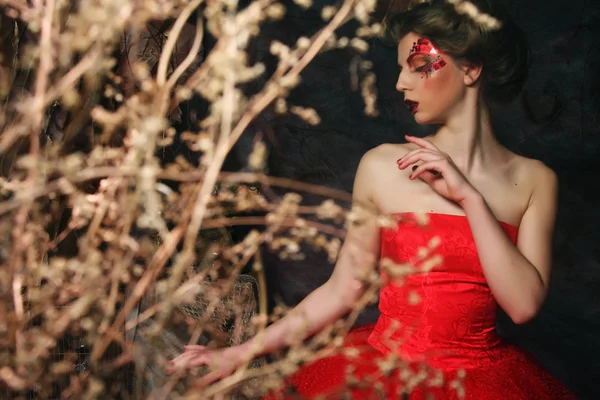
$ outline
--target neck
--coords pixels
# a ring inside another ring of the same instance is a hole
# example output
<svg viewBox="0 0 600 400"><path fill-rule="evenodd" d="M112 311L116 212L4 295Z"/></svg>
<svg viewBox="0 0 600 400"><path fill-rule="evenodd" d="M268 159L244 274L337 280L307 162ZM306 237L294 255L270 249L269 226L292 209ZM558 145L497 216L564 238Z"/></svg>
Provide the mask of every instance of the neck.
<svg viewBox="0 0 600 400"><path fill-rule="evenodd" d="M490 120L489 109L483 101L477 99L473 101L466 100L462 105L463 109L453 113L455 116L444 122L433 137L432 140L439 148L450 156L454 162L463 172L468 173L481 168L487 161L497 154L501 147L499 143L494 136Z"/></svg>

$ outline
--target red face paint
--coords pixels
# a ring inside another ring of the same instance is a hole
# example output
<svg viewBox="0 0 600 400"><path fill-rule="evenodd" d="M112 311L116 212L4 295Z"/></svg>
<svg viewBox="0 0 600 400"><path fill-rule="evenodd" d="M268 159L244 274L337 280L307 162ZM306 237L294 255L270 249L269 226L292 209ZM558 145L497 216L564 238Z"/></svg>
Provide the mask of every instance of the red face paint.
<svg viewBox="0 0 600 400"><path fill-rule="evenodd" d="M416 71L421 73L423 78L432 76L437 71L446 66L446 63L441 56L441 52L437 50L429 40L424 38L420 38L413 45L409 53L407 64Z"/></svg>

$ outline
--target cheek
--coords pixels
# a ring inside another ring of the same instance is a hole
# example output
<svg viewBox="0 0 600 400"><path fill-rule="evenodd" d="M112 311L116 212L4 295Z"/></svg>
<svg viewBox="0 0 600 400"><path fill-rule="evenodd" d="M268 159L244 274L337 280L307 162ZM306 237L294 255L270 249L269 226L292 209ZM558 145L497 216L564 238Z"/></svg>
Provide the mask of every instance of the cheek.
<svg viewBox="0 0 600 400"><path fill-rule="evenodd" d="M448 98L452 97L452 93L454 92L454 83L450 75L448 70L439 70L434 75L422 79L422 86L425 92L427 92L430 98L435 101L442 102L447 101Z"/></svg>
<svg viewBox="0 0 600 400"><path fill-rule="evenodd" d="M448 80L438 74L439 75L430 76L432 77L423 78L423 88L431 92L439 90L444 88L444 83L447 83Z"/></svg>
<svg viewBox="0 0 600 400"><path fill-rule="evenodd" d="M426 89L436 90L442 87L445 82L452 78L452 66L448 65L445 59L439 56L430 61L425 69L421 73L421 79L423 82L423 87L428 88Z"/></svg>

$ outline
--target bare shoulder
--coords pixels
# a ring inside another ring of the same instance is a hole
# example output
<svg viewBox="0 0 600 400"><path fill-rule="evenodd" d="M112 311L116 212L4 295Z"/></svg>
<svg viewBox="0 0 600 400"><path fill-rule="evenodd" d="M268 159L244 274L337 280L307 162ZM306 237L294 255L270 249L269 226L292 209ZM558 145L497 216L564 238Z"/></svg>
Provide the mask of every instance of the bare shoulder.
<svg viewBox="0 0 600 400"><path fill-rule="evenodd" d="M364 154L361 159L356 174L354 184L354 192L356 197L371 201L373 203L377 204L375 197L382 185L386 185L386 180L390 179L390 170L395 170L396 160L400 158L412 149L405 144L382 144L371 149Z"/></svg>
<svg viewBox="0 0 600 400"><path fill-rule="evenodd" d="M361 157L355 177L355 188L357 184L361 187L370 183L373 183L373 179L377 176L377 172L386 161L389 160L393 153L393 145L389 144L383 144L369 150Z"/></svg>
<svg viewBox="0 0 600 400"><path fill-rule="evenodd" d="M541 161L536 159L528 158L521 156L515 156L515 165L519 181L523 182L527 182L530 192L530 199L529 203L542 201L547 202L556 202L558 187L558 179L554 170Z"/></svg>
<svg viewBox="0 0 600 400"><path fill-rule="evenodd" d="M516 155L515 163L522 178L526 179L534 184L533 187L545 186L549 184L555 185L558 179L556 173L548 166L543 162L539 160Z"/></svg>
<svg viewBox="0 0 600 400"><path fill-rule="evenodd" d="M532 175L536 178L536 182L540 185L546 186L549 185L558 186L558 178L554 170L553 170L541 161L537 160L531 160L531 165Z"/></svg>
<svg viewBox="0 0 600 400"><path fill-rule="evenodd" d="M367 175L371 185L382 184L381 180L390 177L390 167L395 167L397 160L413 149L414 145L410 144L389 144L382 144L366 152L361 159L357 172L357 179L360 176L366 177Z"/></svg>
<svg viewBox="0 0 600 400"><path fill-rule="evenodd" d="M535 182L531 198L530 205L535 204L546 208L553 213L556 212L556 208L558 199L558 178L555 172L549 167L539 160L530 160L531 168L531 179Z"/></svg>
<svg viewBox="0 0 600 400"><path fill-rule="evenodd" d="M392 159L397 160L417 146L410 143L398 144L385 143L371 149L364 154L361 160L361 165L363 162L371 167L383 164L387 164Z"/></svg>

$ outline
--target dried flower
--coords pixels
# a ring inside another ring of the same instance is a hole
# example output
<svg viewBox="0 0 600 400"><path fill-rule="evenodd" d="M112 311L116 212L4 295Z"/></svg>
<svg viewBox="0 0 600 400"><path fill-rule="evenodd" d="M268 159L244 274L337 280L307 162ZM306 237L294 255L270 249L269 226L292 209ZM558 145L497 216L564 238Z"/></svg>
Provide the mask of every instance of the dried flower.
<svg viewBox="0 0 600 400"><path fill-rule="evenodd" d="M375 216L357 207L347 214L334 200L326 200L317 207L303 207L301 195L290 191L278 203L269 187L271 179L264 176L267 154L266 139L256 140L248 159L249 173L220 173L225 158L241 134L274 100L276 113L290 112L311 124L321 123L318 113L309 106L289 106L285 97L301 83L301 72L315 55L330 49L352 46L359 54L368 51L368 43L360 38L336 37L335 31L354 15L362 25L355 33L369 38L382 30L378 24L367 25L367 17L374 9L375 0L363 0L322 8L321 17L330 23L313 38L306 32L290 47L275 39L269 49L279 59L273 79L264 76L267 67L246 51L266 21L281 19L287 11L280 1L256 0L241 8L238 1L143 0L139 2L112 0L83 0L74 8L40 9L36 3L21 2L24 12L10 14L22 20L9 29L20 39L12 43L16 58L5 63L31 71L33 91L22 98L5 98L8 112L0 115L4 133L0 141L0 153L8 153L21 138L37 138L0 181L0 259L12 268L0 270L0 292L12 294L0 302L1 359L0 378L10 389L44 395L51 392L62 398L105 398L129 390L111 373L130 361L146 380L145 365L160 367L178 351L161 348L151 360L138 348L162 340L172 326L208 337L219 347L243 342L269 321L280 318L288 309L279 306L271 317L265 314L264 272L260 258L264 244L286 259L302 260L308 247L324 252L332 264L338 259L343 240L321 229L328 221L358 225ZM289 339L295 345L283 361L281 370L291 372L329 343L342 344L347 322L341 319L317 335L313 343L303 343L301 331ZM356 276L368 289L357 308L377 298L373 289L381 284L373 256L357 252L357 262L368 267L356 269ZM366 112L373 114L376 102L375 79L370 62L356 57L356 76L365 71L361 86ZM215 385L209 388L186 387L183 381L165 396L199 398L224 396ZM266 229L253 231L235 244L228 229L235 223L266 223ZM256 300L253 285L245 285L239 274L250 262L261 281ZM429 269L440 260L431 255L438 243L433 240L423 249L419 272ZM381 263L395 281L417 270L412 266ZM180 103L201 95L208 105L188 110ZM379 226L395 225L389 217L376 216ZM312 6L312 0L295 1L303 10ZM215 46L204 46L207 33L215 39ZM473 16L473 9L462 5L463 12ZM356 385L363 383L351 376L347 380ZM276 386L277 382L266 382L261 387Z"/></svg>
<svg viewBox="0 0 600 400"><path fill-rule="evenodd" d="M501 22L497 19L488 14L481 12L474 4L469 1L465 0L447 0L449 3L454 5L457 12L465 15L469 17L483 28L489 30L498 30L501 26Z"/></svg>
<svg viewBox="0 0 600 400"><path fill-rule="evenodd" d="M319 205L316 211L317 217L321 219L336 219L345 214L344 213L343 209L332 200L328 199Z"/></svg>
<svg viewBox="0 0 600 400"><path fill-rule="evenodd" d="M360 53L366 53L368 50L369 46L367 42L361 39L357 38L353 38L350 42L350 44L354 49Z"/></svg>
<svg viewBox="0 0 600 400"><path fill-rule="evenodd" d="M279 3L277 3L270 5L266 10L267 15L270 19L274 20L278 20L284 18L286 9L283 5Z"/></svg>
<svg viewBox="0 0 600 400"><path fill-rule="evenodd" d="M283 114L287 112L287 105L286 100L282 98L278 98L275 103L275 111L279 114Z"/></svg>
<svg viewBox="0 0 600 400"><path fill-rule="evenodd" d="M306 9L310 8L312 5L312 0L294 0L294 3L300 6L301 8Z"/></svg>
<svg viewBox="0 0 600 400"><path fill-rule="evenodd" d="M257 171L258 170L262 170L265 166L267 154L267 149L265 144L261 140L255 141L253 150L249 157L248 161L249 167L253 170Z"/></svg>
<svg viewBox="0 0 600 400"><path fill-rule="evenodd" d="M316 111L313 108L296 106L292 106L290 109L291 112L301 118L305 121L312 125L318 125L320 122L320 118Z"/></svg>
<svg viewBox="0 0 600 400"><path fill-rule="evenodd" d="M346 48L350 42L350 40L346 37L342 37L338 39L337 46L340 48Z"/></svg>
<svg viewBox="0 0 600 400"><path fill-rule="evenodd" d="M375 82L376 78L374 73L370 73L362 80L361 87L361 94L363 99L365 103L365 114L369 116L374 117L378 115L376 107L377 93L376 95Z"/></svg>
<svg viewBox="0 0 600 400"><path fill-rule="evenodd" d="M324 6L321 12L321 17L324 21L328 21L334 16L337 11L337 8L334 6Z"/></svg>

